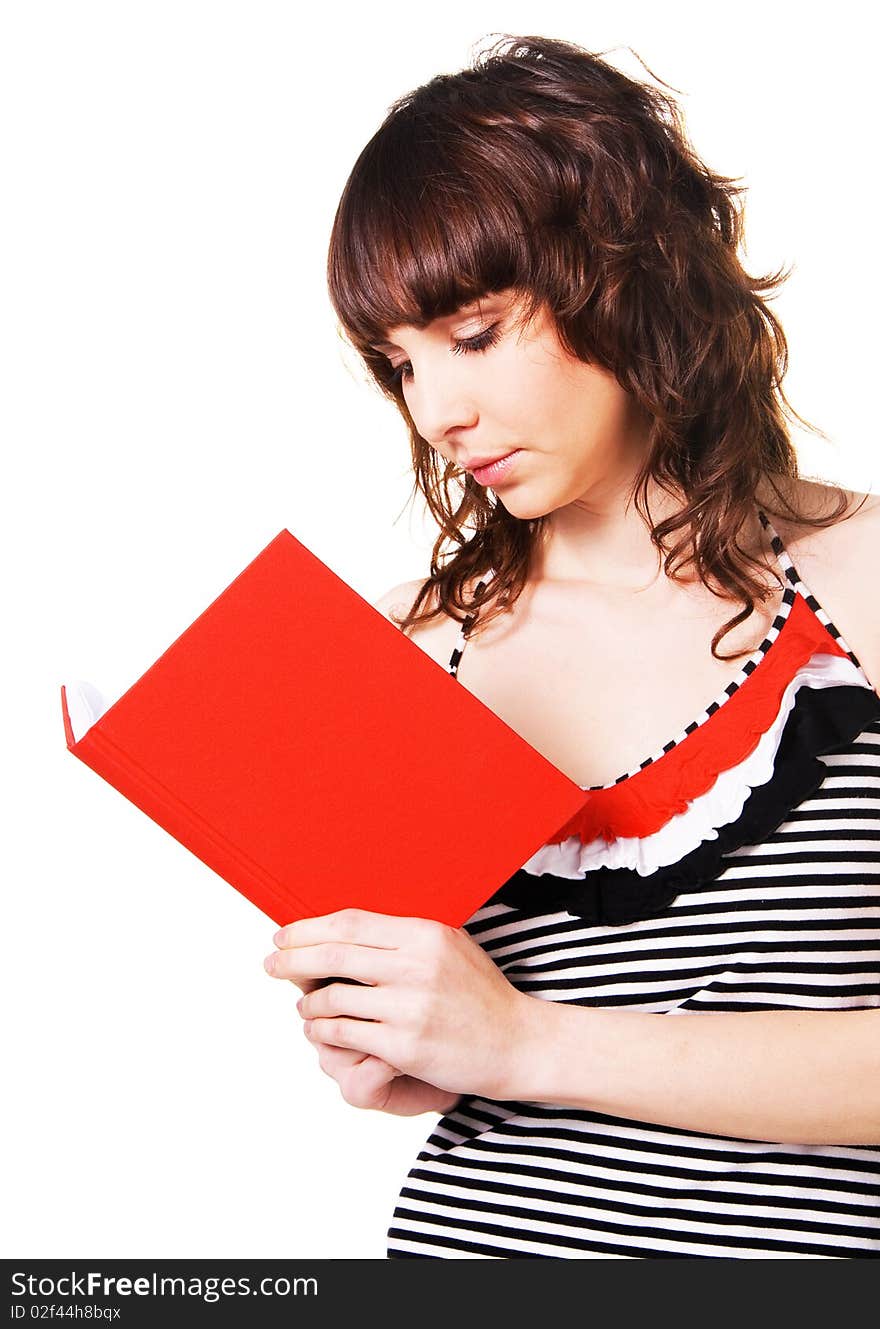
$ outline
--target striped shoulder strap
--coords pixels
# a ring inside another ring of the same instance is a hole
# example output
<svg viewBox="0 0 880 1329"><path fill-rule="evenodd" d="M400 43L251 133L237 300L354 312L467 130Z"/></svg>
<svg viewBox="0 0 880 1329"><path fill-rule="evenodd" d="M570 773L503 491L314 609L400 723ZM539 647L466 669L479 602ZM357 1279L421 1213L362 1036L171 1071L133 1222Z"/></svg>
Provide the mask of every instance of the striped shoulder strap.
<svg viewBox="0 0 880 1329"><path fill-rule="evenodd" d="M458 668L470 633L479 615L475 612L466 617L462 623L447 667L449 672L453 677L457 677ZM475 593L481 592L489 583L494 575L494 570L490 570L483 579L478 582L475 588Z"/></svg>

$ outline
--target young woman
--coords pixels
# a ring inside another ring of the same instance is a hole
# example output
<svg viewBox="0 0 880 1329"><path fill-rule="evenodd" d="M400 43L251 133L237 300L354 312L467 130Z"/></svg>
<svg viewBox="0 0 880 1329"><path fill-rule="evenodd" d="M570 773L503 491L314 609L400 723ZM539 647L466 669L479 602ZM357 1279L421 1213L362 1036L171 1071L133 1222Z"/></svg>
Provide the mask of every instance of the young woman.
<svg viewBox="0 0 880 1329"><path fill-rule="evenodd" d="M880 552L879 499L801 478L786 426L785 335L762 297L784 278L751 278L741 265L739 189L696 158L673 101L567 42L508 38L464 72L438 77L397 102L356 163L338 208L329 253L329 293L346 333L409 427L415 478L440 526L428 580L395 587L377 607L592 797L463 927L352 910L283 927L266 968L300 987L305 1032L349 1103L399 1114L442 1113L402 1188L389 1231L389 1257L850 1257L880 1254L880 697L880 620L866 572ZM462 789L458 835L489 836L478 789ZM448 779L455 780L455 742L450 734Z"/></svg>

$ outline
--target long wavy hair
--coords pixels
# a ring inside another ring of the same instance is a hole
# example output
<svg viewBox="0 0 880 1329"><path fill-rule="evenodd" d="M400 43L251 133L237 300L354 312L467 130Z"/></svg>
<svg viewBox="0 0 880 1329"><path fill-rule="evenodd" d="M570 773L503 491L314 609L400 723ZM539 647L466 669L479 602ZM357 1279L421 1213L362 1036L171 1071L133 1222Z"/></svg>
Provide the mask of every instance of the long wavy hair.
<svg viewBox="0 0 880 1329"><path fill-rule="evenodd" d="M695 155L675 100L648 84L629 78L597 55L563 40L505 35L458 74L442 74L397 99L359 156L346 182L331 229L327 270L329 295L341 328L381 391L396 404L409 429L414 477L411 499L420 490L439 528L427 577L406 617L394 619L405 632L444 613L476 633L514 603L526 582L547 518L518 519L469 474L441 457L418 433L404 399L399 377L372 344L397 325L424 326L491 292L514 288L520 294L523 325L546 309L568 354L605 368L646 411L650 426L644 460L632 492L670 578L689 565L713 593L745 604L712 638L712 654L727 661L748 652L718 656L717 643L771 593L752 569L766 566L742 548L736 538L754 511L759 483L765 479L781 504L764 510L815 527L838 521L850 498L839 486L837 510L821 518L798 511L778 485L800 476L785 418L795 418L814 434L826 435L795 412L781 389L789 354L782 327L765 302L790 273L750 277L737 255L744 228L738 178L716 175ZM687 496L684 507L654 526L646 497L651 480L668 493Z"/></svg>

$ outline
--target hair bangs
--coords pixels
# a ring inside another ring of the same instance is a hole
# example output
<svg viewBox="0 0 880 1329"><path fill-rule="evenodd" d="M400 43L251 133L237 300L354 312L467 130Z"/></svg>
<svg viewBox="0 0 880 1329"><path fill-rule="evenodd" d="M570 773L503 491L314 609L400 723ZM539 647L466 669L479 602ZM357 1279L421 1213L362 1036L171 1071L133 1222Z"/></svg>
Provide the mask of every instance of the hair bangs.
<svg viewBox="0 0 880 1329"><path fill-rule="evenodd" d="M328 289L337 317L356 348L364 354L393 327L409 325L421 328L491 293L514 288L522 292L530 314L539 296L540 275L547 265L547 254L541 254L534 223L521 209L517 193L499 165L487 170L485 142L476 161L465 143L446 147L441 124L425 126L423 116L414 124L401 123L404 113L398 113L400 120L387 123L362 152L347 183L334 220L328 256Z"/></svg>

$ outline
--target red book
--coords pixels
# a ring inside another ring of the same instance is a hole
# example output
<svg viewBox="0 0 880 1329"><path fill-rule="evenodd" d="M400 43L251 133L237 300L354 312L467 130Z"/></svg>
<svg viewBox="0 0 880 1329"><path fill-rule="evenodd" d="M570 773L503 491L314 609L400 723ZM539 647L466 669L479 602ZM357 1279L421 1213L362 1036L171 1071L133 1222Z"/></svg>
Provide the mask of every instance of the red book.
<svg viewBox="0 0 880 1329"><path fill-rule="evenodd" d="M280 925L351 906L395 915L428 917L458 927L583 806L586 794L290 534L283 529L131 687L92 722L72 722L66 687L60 689L67 748Z"/></svg>

